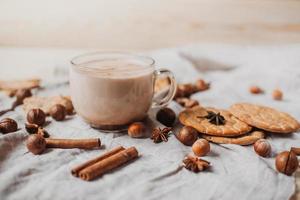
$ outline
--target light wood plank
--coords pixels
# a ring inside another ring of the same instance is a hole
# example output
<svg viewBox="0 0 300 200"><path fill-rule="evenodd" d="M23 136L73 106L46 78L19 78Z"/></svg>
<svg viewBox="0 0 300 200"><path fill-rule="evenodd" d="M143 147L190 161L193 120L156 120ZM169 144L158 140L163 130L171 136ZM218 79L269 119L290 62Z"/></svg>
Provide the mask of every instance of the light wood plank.
<svg viewBox="0 0 300 200"><path fill-rule="evenodd" d="M300 42L300 1L294 0L207 0L163 0L154 0L150 1L135 0L87 1L56 0L50 1L29 0L25 1L11 0L1 0L0 5L0 45L52 46L59 47L83 47L107 49L151 49L175 46L198 42L221 42L244 43L287 43Z"/></svg>

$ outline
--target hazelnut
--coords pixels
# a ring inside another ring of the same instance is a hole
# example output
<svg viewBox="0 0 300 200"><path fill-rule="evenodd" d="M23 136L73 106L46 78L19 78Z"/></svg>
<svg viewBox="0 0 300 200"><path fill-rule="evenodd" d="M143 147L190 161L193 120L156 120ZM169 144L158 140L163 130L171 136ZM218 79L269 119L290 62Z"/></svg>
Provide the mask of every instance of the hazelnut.
<svg viewBox="0 0 300 200"><path fill-rule="evenodd" d="M4 133L4 134L17 131L18 127L17 122L14 120L10 118L5 118L1 120L0 123L0 132Z"/></svg>
<svg viewBox="0 0 300 200"><path fill-rule="evenodd" d="M249 89L250 93L255 94L259 94L263 93L263 91L260 87L256 86L251 86Z"/></svg>
<svg viewBox="0 0 300 200"><path fill-rule="evenodd" d="M272 95L274 100L278 100L278 101L282 100L283 96L283 94L281 90L276 89L276 90L273 91Z"/></svg>
<svg viewBox="0 0 300 200"><path fill-rule="evenodd" d="M200 80L197 80L195 85L198 92L199 91L203 91L209 89L210 85L210 84L205 82L203 79L198 79Z"/></svg>
<svg viewBox="0 0 300 200"><path fill-rule="evenodd" d="M31 153L36 154L34 155L40 154L45 150L46 146L46 142L44 138L41 135L35 134L31 135L30 135L27 140L26 143L27 148Z"/></svg>
<svg viewBox="0 0 300 200"><path fill-rule="evenodd" d="M138 138L145 137L146 135L146 129L145 125L141 122L137 122L133 123L129 126L128 131L128 135L133 138Z"/></svg>
<svg viewBox="0 0 300 200"><path fill-rule="evenodd" d="M60 104L55 104L57 105L52 106L50 110L50 113L51 117L57 121L61 121L65 119L66 115L66 110L65 106L64 106Z"/></svg>
<svg viewBox="0 0 300 200"><path fill-rule="evenodd" d="M204 139L199 139L192 145L192 149L195 155L198 156L203 156L207 155L210 151L210 145L208 141Z"/></svg>
<svg viewBox="0 0 300 200"><path fill-rule="evenodd" d="M276 168L278 171L287 175L291 175L297 170L299 163L299 162L296 155L293 151L285 151L283 152L282 152L276 156L275 163Z"/></svg>
<svg viewBox="0 0 300 200"><path fill-rule="evenodd" d="M174 123L176 119L176 115L174 111L172 109L168 108L163 108L159 110L156 115L156 118L159 122L168 127L171 127Z"/></svg>
<svg viewBox="0 0 300 200"><path fill-rule="evenodd" d="M35 124L26 123L25 126L26 131L30 134L36 134L38 132L39 126Z"/></svg>
<svg viewBox="0 0 300 200"><path fill-rule="evenodd" d="M271 146L269 142L267 140L263 139L261 139L257 140L254 144L254 149L257 154L263 157L266 157L270 155L271 151Z"/></svg>
<svg viewBox="0 0 300 200"><path fill-rule="evenodd" d="M181 141L184 145L191 146L192 146L195 141L196 141L198 137L198 133L197 130L192 127L188 126L184 126L179 132L176 136L180 142Z"/></svg>
<svg viewBox="0 0 300 200"><path fill-rule="evenodd" d="M17 90L15 94L17 101L21 102L22 104L23 102L23 100L28 97L32 96L32 94L30 90L28 89L20 89L18 90Z"/></svg>
<svg viewBox="0 0 300 200"><path fill-rule="evenodd" d="M32 124L37 124L35 125L41 126L45 123L46 119L46 115L43 110L42 110L38 108L36 109L31 109L27 114L27 121Z"/></svg>

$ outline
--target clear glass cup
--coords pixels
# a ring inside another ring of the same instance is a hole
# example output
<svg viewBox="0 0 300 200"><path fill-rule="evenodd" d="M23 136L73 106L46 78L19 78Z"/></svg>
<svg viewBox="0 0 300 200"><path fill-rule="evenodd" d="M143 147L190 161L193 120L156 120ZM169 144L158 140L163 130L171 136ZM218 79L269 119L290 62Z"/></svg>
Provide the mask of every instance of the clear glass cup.
<svg viewBox="0 0 300 200"><path fill-rule="evenodd" d="M96 52L77 56L71 60L70 79L71 97L77 114L93 127L106 131L120 131L126 129L128 124L134 122L143 120L147 115L150 108L165 107L173 98L176 91L176 83L172 72L166 69L155 69L155 61L149 57L120 52ZM164 97L154 98L154 89L155 81L162 77L167 77L170 82L170 86L164 91Z"/></svg>

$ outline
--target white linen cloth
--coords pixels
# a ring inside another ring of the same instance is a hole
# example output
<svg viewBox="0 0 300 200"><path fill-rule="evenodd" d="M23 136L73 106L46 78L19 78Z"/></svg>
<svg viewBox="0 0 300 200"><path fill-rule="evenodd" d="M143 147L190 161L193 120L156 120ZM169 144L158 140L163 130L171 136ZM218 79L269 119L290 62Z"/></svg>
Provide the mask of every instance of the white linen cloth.
<svg viewBox="0 0 300 200"><path fill-rule="evenodd" d="M9 112L0 118L9 117L17 120L21 129L16 132L0 136L0 200L11 199L53 199L57 200L76 199L103 199L107 200L120 199L215 199L270 199L277 200L288 199L295 191L295 178L278 173L275 169L274 157L279 151L288 150L292 146L300 146L300 132L285 136L274 134L267 137L272 146L272 158L260 158L253 150L252 146L245 147L236 145L219 145L211 144L211 152L204 158L212 164L210 170L196 174L180 167L184 156L191 153L191 148L182 144L172 135L167 143L154 144L150 139L134 139L124 134L115 134L103 133L86 125L77 115L62 122L51 122L45 127L52 137L69 138L85 138L100 137L104 148L99 150L61 149L49 149L44 154L37 156L27 153L25 142L27 134L24 128L25 119L22 108L18 107L15 112ZM211 90L195 94L191 97L200 101L201 105L222 108L227 108L235 102L250 102L270 106L289 113L300 121L300 45L260 47L217 45L197 45L175 49L165 49L147 53L157 60L157 65L166 67L173 71L178 82L192 82L199 78L203 78L211 83ZM141 155L137 160L91 182L86 182L72 176L70 172L71 168L103 153L118 145L122 145L126 147L135 146ZM61 59L55 60L45 71L52 72L53 77L60 76L59 78L52 80L51 84L67 79L67 67ZM68 94L68 85L46 86L46 90L39 91L38 95L49 95ZM278 87L284 92L284 101L273 101L271 94L272 90ZM261 86L265 90L265 94L259 95L251 95L247 90L252 84ZM11 54L11 50L0 49L0 64L9 64L6 56L17 55L22 53ZM1 109L10 105L11 100L1 93L0 100ZM76 51L66 51L64 59L75 56ZM181 108L173 102L169 105L178 113ZM32 50L29 55L33 56L40 50Z"/></svg>

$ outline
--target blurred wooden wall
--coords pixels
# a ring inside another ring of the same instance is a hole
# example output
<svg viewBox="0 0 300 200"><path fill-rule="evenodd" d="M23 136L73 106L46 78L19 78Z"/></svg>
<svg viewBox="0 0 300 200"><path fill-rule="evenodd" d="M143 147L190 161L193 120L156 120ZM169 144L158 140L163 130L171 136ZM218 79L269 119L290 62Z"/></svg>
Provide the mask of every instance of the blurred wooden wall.
<svg viewBox="0 0 300 200"><path fill-rule="evenodd" d="M163 47L170 47L198 42L222 42L256 44L267 43L289 43L300 42L300 0L86 0L48 0L0 0L0 46L30 46L49 47L80 48L121 49L153 49Z"/></svg>

